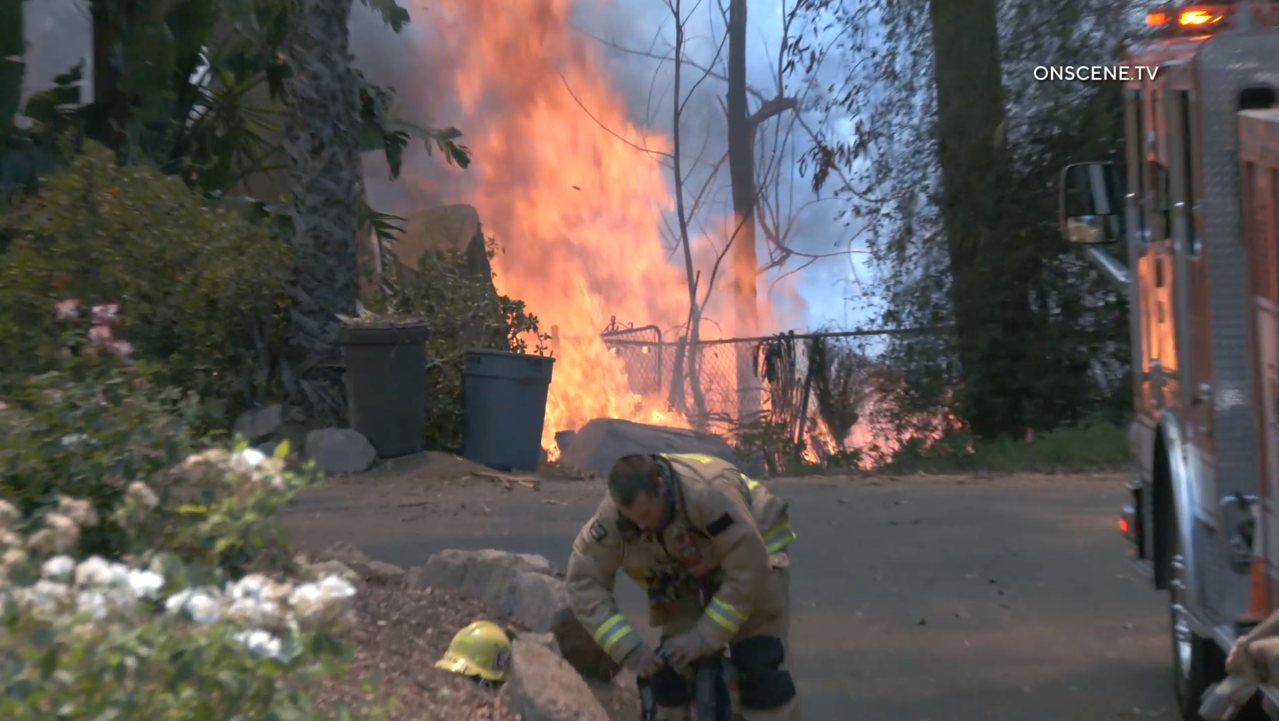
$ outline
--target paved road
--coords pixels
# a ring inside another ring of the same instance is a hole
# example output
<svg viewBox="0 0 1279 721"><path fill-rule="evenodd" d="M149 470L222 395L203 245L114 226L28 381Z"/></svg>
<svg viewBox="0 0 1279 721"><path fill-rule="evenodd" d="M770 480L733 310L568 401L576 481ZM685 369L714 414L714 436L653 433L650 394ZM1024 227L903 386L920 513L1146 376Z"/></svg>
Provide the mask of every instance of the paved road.
<svg viewBox="0 0 1279 721"><path fill-rule="evenodd" d="M1081 719L1173 719L1166 598L1127 565L1114 517L1123 488L1116 477L1039 477L1035 478L786 481L775 482L780 493L791 500L793 521L800 537L793 551L792 666L803 694L807 721L1077 721ZM474 480L469 486L413 487L389 503L373 500L386 491L324 492L298 506L294 515L295 538L304 545L323 545L339 538L352 539L373 557L404 566L418 565L441 548L497 548L542 554L563 566L572 538L590 514L602 488L596 483L548 483L538 492ZM642 598L624 579L618 585L624 612L641 621Z"/></svg>

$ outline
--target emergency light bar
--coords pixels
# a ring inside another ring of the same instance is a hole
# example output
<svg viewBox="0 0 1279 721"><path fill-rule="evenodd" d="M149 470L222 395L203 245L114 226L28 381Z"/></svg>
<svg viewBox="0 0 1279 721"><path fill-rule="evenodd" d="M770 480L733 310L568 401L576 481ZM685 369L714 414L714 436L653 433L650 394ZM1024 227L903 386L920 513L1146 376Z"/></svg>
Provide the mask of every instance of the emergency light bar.
<svg viewBox="0 0 1279 721"><path fill-rule="evenodd" d="M1178 9L1172 8L1151 11L1146 14L1145 24L1149 27L1175 31L1180 30L1200 33L1211 30L1228 17L1232 6L1208 6L1198 5Z"/></svg>

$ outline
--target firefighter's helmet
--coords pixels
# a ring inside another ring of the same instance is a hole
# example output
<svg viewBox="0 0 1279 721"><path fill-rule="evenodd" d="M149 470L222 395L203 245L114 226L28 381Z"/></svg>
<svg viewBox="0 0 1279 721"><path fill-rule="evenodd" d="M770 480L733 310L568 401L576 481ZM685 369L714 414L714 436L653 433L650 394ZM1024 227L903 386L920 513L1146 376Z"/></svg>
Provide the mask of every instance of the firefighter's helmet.
<svg viewBox="0 0 1279 721"><path fill-rule="evenodd" d="M434 665L438 668L451 672L497 682L506 681L511 661L511 642L506 632L499 626L489 621L477 621L458 631L443 657Z"/></svg>

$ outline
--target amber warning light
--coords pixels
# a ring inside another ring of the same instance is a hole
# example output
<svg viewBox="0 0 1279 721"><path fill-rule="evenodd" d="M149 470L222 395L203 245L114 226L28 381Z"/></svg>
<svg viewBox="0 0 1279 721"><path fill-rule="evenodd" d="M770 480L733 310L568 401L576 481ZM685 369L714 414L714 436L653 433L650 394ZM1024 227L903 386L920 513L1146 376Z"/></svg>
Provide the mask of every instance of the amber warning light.
<svg viewBox="0 0 1279 721"><path fill-rule="evenodd" d="M1177 26L1189 28L1206 28L1221 22L1225 16L1207 9L1197 8L1185 8L1175 14ZM1174 15L1164 11L1151 11L1146 14L1146 25L1152 27L1162 27L1170 24Z"/></svg>

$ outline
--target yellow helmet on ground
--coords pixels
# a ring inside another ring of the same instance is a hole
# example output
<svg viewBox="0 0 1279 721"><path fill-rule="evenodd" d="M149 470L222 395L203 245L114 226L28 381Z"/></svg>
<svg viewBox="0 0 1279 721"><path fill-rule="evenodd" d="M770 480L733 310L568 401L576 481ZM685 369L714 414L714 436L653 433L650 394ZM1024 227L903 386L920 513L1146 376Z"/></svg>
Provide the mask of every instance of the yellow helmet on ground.
<svg viewBox="0 0 1279 721"><path fill-rule="evenodd" d="M469 676L477 676L485 680L501 682L507 679L511 661L511 642L507 634L496 624L486 621L477 621L457 632L444 656L435 664L436 668Z"/></svg>

